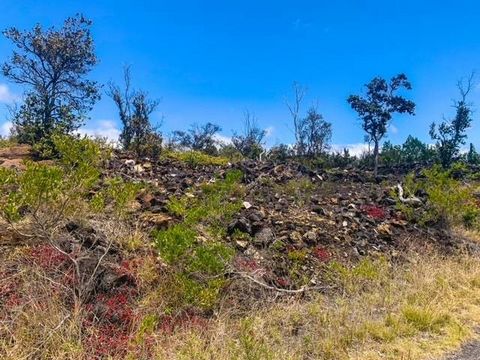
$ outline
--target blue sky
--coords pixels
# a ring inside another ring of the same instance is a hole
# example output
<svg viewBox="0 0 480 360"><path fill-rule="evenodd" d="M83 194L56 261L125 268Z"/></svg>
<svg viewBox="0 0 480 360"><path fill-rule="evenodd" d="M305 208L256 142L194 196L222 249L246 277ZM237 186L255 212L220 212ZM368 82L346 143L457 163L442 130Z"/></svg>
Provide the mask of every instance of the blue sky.
<svg viewBox="0 0 480 360"><path fill-rule="evenodd" d="M309 97L304 107L317 101L321 113L333 124L333 143L342 145L363 143L363 135L358 119L346 102L348 95L362 90L362 85L376 75L390 77L402 71L407 74L415 88L407 95L417 103L417 115L413 117L396 117L388 136L393 143L401 143L410 133L428 142L428 124L452 113L451 100L457 95L455 86L457 79L480 67L480 3L473 1L344 1L159 1L98 0L94 1L50 0L2 0L0 27L16 26L26 30L38 22L45 25L60 25L65 17L81 12L94 21L93 32L100 63L90 76L102 83L120 80L123 64L132 65L134 84L162 100L159 110L153 117L154 122L164 117L163 128L165 132L208 121L220 124L226 137L240 128L245 108L255 113L261 126L269 129L269 144L292 142L293 136L284 97L289 95L292 82L298 81L309 87ZM117 113L110 99L104 95L90 115L86 130L114 134L118 126ZM0 102L6 103L22 94L22 90L0 77ZM469 140L480 146L480 120L477 110ZM6 39L0 38L0 60L5 59L11 51L11 45ZM8 120L4 104L0 104L0 125ZM480 106L480 86L471 96L471 101Z"/></svg>

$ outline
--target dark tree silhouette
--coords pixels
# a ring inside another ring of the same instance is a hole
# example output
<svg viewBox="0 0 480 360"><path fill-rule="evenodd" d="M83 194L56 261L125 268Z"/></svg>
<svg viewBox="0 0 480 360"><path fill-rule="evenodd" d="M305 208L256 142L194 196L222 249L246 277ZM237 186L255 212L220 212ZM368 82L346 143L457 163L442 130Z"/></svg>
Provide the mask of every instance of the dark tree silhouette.
<svg viewBox="0 0 480 360"><path fill-rule="evenodd" d="M457 86L460 93L460 100L454 101L454 107L456 111L456 115L453 119L449 120L444 119L438 126L433 122L430 128L430 135L432 139L436 141L436 147L442 166L445 168L449 167L453 161L459 154L460 146L465 144L467 136L466 131L471 125L472 119L472 104L467 102L467 97L474 86L474 75L473 71L467 79L462 79L458 81Z"/></svg>
<svg viewBox="0 0 480 360"><path fill-rule="evenodd" d="M99 88L96 82L84 78L98 62L94 50L93 40L90 33L91 22L80 15L66 19L61 29L50 28L45 30L38 23L31 31L21 31L14 27L2 32L15 46L12 56L3 64L2 69L3 75L15 83L25 86L25 101L14 113L13 121L15 134L20 142L33 144L50 137L53 132L70 133L79 127L93 105L99 98Z"/></svg>
<svg viewBox="0 0 480 360"><path fill-rule="evenodd" d="M159 104L159 100L153 100L148 98L148 94L144 91L131 89L131 76L130 67L126 66L124 69L124 90L117 85L111 82L107 94L112 98L116 105L119 112L119 116L123 126L120 136L120 141L124 149L135 151L138 155L142 155L142 149L153 141L161 144L161 137L152 126L150 120L151 114L155 111Z"/></svg>
<svg viewBox="0 0 480 360"><path fill-rule="evenodd" d="M211 155L215 155L218 151L216 146L218 142L215 138L215 136L220 130L221 132L221 127L215 124L209 122L202 126L196 124L192 125L188 131L174 131L174 142L178 144L182 147L197 151L201 151Z"/></svg>
<svg viewBox="0 0 480 360"><path fill-rule="evenodd" d="M258 159L263 151L263 142L266 135L266 131L258 127L255 115L251 114L248 110L244 112L244 129L242 134L234 133L232 138L232 142L237 151L241 153L244 156L253 159Z"/></svg>
<svg viewBox="0 0 480 360"><path fill-rule="evenodd" d="M374 173L376 177L378 173L378 164L379 144L381 140L387 132L387 127L392 118L393 113L406 113L414 115L415 105L412 101L408 100L401 96L396 94L402 87L410 91L411 85L405 74L400 74L392 78L388 83L385 79L378 77L373 78L370 83L365 85L367 90L365 96L353 95L349 96L348 101L352 108L356 111L363 122L362 126L374 145Z"/></svg>
<svg viewBox="0 0 480 360"><path fill-rule="evenodd" d="M301 156L305 154L306 146L305 142L304 120L302 117L301 112L302 103L307 92L307 88L303 86L298 82L294 82L292 86L293 92L293 100L289 101L285 99L285 103L291 115L294 129L295 141L295 145L294 147L296 154Z"/></svg>
<svg viewBox="0 0 480 360"><path fill-rule="evenodd" d="M315 107L311 107L308 112L306 117L299 121L299 138L303 148L303 154L309 157L319 156L329 149L332 132L332 128L331 123L327 122Z"/></svg>
<svg viewBox="0 0 480 360"><path fill-rule="evenodd" d="M470 142L469 151L467 154L466 159L469 164L473 164L476 165L480 164L480 155L476 150L473 144L471 143Z"/></svg>

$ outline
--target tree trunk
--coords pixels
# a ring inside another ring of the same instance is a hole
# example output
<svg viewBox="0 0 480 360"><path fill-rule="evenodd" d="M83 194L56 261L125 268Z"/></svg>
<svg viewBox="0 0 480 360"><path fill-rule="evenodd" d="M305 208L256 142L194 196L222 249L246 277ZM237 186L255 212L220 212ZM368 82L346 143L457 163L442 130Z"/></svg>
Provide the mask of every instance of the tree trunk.
<svg viewBox="0 0 480 360"><path fill-rule="evenodd" d="M379 152L379 144L378 140L374 140L374 177L376 178L378 175L378 170Z"/></svg>

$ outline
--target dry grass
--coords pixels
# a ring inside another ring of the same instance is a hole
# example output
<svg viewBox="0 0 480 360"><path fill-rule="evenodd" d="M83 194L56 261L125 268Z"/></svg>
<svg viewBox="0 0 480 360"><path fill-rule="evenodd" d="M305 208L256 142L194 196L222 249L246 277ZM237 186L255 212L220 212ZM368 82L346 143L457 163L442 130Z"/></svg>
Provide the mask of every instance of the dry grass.
<svg viewBox="0 0 480 360"><path fill-rule="evenodd" d="M464 256L446 258L431 255L413 255L408 264L392 266L381 260L364 262L355 269L348 270L343 268L335 272L338 282L342 284L343 291L334 295L321 295L309 301L294 300L254 314L244 319L232 318L225 315L210 323L208 327L200 329L181 330L172 335L156 338L155 358L164 359L366 359L430 359L457 347L463 342L475 335L473 330L480 321L480 262L475 258Z"/></svg>
<svg viewBox="0 0 480 360"><path fill-rule="evenodd" d="M475 336L474 328L480 323L480 260L470 255L444 256L429 252L412 254L406 263L394 264L384 259L367 259L350 268L333 262L325 271L325 278L337 288L328 294L318 294L308 299L293 298L262 309L253 310L246 318L233 315L228 308L223 309L214 319L198 321L197 317L180 319L175 330L162 323L164 297L167 289L161 289L166 280L159 279L154 258L150 258L139 270L138 275L143 282L144 296L138 300L137 311L140 316L130 336L129 353L121 358L134 359L351 359L363 360L386 359L434 359ZM3 253L1 269L16 263L14 282L23 298L17 306L0 301L0 358L5 359L89 359L81 328L85 313L71 308L63 301L61 292L32 265L22 263L24 249L18 248L9 254ZM1 278L0 287L13 279Z"/></svg>
<svg viewBox="0 0 480 360"><path fill-rule="evenodd" d="M2 261L2 270L14 263L17 271L4 277L5 272L1 271L2 277L0 281L0 308L0 358L5 359L81 359L84 353L81 341L81 333L82 313L79 309L75 309L65 306L64 300L65 296L64 289L60 288L48 278L41 269L31 264L24 263L24 253L28 251L28 247L20 247L8 252L3 248Z"/></svg>

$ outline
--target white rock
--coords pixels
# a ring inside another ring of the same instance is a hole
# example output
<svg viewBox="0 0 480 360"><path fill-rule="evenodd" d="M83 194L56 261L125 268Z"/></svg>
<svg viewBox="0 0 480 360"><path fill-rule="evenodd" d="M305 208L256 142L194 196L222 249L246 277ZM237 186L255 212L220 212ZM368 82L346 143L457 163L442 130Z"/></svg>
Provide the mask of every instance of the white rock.
<svg viewBox="0 0 480 360"><path fill-rule="evenodd" d="M248 209L252 207L252 206L249 202L245 201L243 203L243 207L246 209Z"/></svg>

